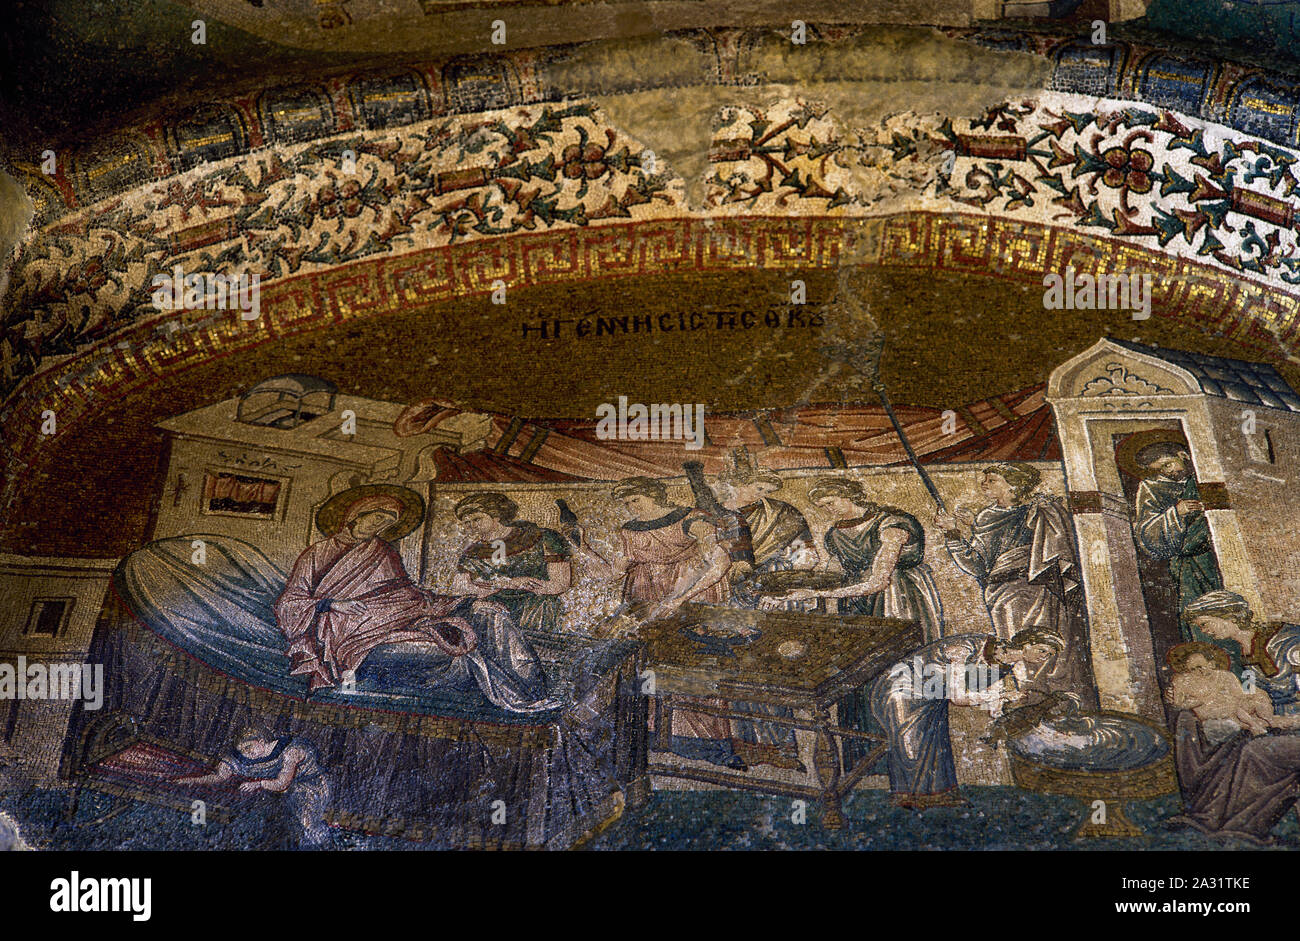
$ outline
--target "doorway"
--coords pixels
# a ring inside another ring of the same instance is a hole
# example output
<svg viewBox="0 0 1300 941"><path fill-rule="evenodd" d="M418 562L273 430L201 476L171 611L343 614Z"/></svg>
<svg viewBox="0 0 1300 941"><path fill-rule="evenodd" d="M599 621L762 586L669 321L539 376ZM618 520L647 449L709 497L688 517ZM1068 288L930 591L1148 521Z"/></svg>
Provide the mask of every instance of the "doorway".
<svg viewBox="0 0 1300 941"><path fill-rule="evenodd" d="M1153 652L1158 682L1162 697L1170 682L1170 670L1166 659L1169 650L1184 640L1180 624L1181 604L1178 584L1171 573L1169 560L1156 558L1142 548L1137 534L1136 503L1139 487L1147 474L1138 458L1139 454L1150 447L1164 445L1171 449L1180 449L1190 457L1191 449L1182 431L1169 428L1153 428L1112 435L1113 450L1132 526L1142 596L1152 636ZM1188 470L1194 478L1199 479L1195 464L1190 464ZM1167 717L1172 720L1170 708L1165 705Z"/></svg>

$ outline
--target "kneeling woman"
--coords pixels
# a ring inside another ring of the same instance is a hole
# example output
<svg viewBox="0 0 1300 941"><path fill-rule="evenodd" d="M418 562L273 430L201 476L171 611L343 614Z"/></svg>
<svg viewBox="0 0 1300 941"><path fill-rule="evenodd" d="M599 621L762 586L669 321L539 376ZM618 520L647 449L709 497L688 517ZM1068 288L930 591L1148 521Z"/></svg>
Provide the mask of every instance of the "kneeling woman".
<svg viewBox="0 0 1300 941"><path fill-rule="evenodd" d="M1051 663L1064 646L1060 638L1037 628L1020 632L1008 642L1000 641L993 635L969 634L945 637L919 648L877 679L868 696L873 717L886 733L888 773L892 801L899 806L922 808L966 803L960 794L949 734L949 704L985 706L997 711L1001 703L1016 700L1022 703L1053 693L1050 684L1039 686L1040 678L1051 673ZM1022 682L1013 675L1017 663L1025 664L1026 681Z"/></svg>
<svg viewBox="0 0 1300 941"><path fill-rule="evenodd" d="M424 515L424 500L411 489L384 485L367 485L342 492L325 503L317 513L317 527L325 537L304 551L293 567L286 588L275 604L276 621L287 639L293 674L308 676L311 691L336 686L351 688L358 668L378 646L402 644L448 661L445 682L450 686L470 677L490 702L510 711L535 712L559 705L546 697L544 676L538 658L503 605L457 597L438 595L416 586L391 543L414 530Z"/></svg>

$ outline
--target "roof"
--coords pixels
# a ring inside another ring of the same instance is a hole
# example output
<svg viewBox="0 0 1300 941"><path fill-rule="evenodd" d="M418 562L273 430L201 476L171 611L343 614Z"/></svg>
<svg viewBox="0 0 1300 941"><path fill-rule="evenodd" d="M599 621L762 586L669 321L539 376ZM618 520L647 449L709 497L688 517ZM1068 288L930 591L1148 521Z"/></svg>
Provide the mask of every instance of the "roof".
<svg viewBox="0 0 1300 941"><path fill-rule="evenodd" d="M1063 456L1059 440L1056 434L1054 418L1049 407L1043 406L982 436L973 437L943 449L929 453L920 459L923 464L1018 461L1060 461Z"/></svg>
<svg viewBox="0 0 1300 941"><path fill-rule="evenodd" d="M681 441L602 440L597 434L595 419L531 419L493 413L486 449L467 454L438 451L438 480L448 481L534 482L572 480L614 480L635 475L669 477L681 475L683 460L700 460L710 475L723 470L731 448L747 447L762 468L781 471L903 465L908 459L886 414L879 404L824 404L745 412L707 412L705 443L699 450L685 450ZM956 407L951 414L938 407L899 405L894 408L921 462L928 465L1006 461L1059 461L1062 454L1044 384Z"/></svg>
<svg viewBox="0 0 1300 941"><path fill-rule="evenodd" d="M437 447L433 453L437 469L436 480L440 483L500 482L531 483L576 481L583 479L490 450L484 450L463 454L459 454L446 447Z"/></svg>
<svg viewBox="0 0 1300 941"><path fill-rule="evenodd" d="M1107 338L1114 344L1144 355L1155 357L1185 370L1194 376L1204 393L1239 402L1300 413L1300 397L1272 365L1213 356L1112 338Z"/></svg>

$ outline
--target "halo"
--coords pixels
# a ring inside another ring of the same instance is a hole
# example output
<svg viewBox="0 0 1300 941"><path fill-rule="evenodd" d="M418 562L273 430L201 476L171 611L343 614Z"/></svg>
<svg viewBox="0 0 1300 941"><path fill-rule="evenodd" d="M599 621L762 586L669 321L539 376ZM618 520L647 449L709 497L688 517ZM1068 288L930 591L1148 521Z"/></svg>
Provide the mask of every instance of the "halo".
<svg viewBox="0 0 1300 941"><path fill-rule="evenodd" d="M353 487L340 492L327 500L318 510L316 516L316 528L327 537L336 535L349 508L360 499L378 495L391 496L402 503L402 511L397 521L382 537L385 541L394 542L402 538L414 530L424 518L425 500L416 492L405 487L383 484L371 484Z"/></svg>
<svg viewBox="0 0 1300 941"><path fill-rule="evenodd" d="M1136 465L1136 455L1142 449L1152 444L1169 442L1178 444L1190 452L1190 448L1181 430L1165 429L1152 429L1131 434L1116 448L1116 462L1120 469L1137 480L1143 480L1147 475L1145 469Z"/></svg>

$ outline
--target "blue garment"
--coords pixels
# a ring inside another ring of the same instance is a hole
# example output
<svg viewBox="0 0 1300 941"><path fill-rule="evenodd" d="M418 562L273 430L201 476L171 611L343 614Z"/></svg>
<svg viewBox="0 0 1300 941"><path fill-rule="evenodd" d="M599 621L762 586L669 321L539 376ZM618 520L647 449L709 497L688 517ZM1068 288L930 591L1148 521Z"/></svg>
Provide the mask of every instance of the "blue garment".
<svg viewBox="0 0 1300 941"><path fill-rule="evenodd" d="M293 675L284 634L277 625L273 604L284 589L286 577L258 548L235 538L215 535L195 535L158 540L124 558L115 575L117 590L139 622L210 667L251 684L300 699L308 695L306 678ZM531 723L557 716L562 706L558 699L543 701L546 709L530 711L507 709L493 702L486 692L508 689L521 678L513 667L531 656L526 639L515 630L500 629L507 617L465 612L481 641L473 655L452 660L417 644L393 644L377 647L357 670L357 687L351 694L335 687L313 693L313 701L479 719L488 718L506 723ZM201 566L191 561L191 542L197 538L206 544L206 561ZM538 675L532 693L539 699L549 687L550 676Z"/></svg>
<svg viewBox="0 0 1300 941"><path fill-rule="evenodd" d="M328 780L320 768L315 748L308 742L295 738L287 738L279 741L268 755L261 758L251 758L240 752L237 745L224 760L239 776L254 780L274 779L280 775L284 767L286 753L291 747L306 756L298 765L292 782L284 793L289 813L298 828L298 841L300 846L317 846L328 840L328 829L323 819L331 801L331 788Z"/></svg>
<svg viewBox="0 0 1300 941"><path fill-rule="evenodd" d="M900 618L919 621L927 643L943 636L943 615L942 604L928 564L924 563L925 541L924 528L914 516L901 510L883 506L867 511L861 518L837 522L824 535L824 545L832 557L840 564L847 583L854 584L867 580L883 543L882 530L899 528L907 535L887 588L875 594L839 598L838 611L842 614Z"/></svg>
<svg viewBox="0 0 1300 941"><path fill-rule="evenodd" d="M898 557L890 582L884 590L872 594L839 598L838 605L839 614L896 618L916 621L921 625L923 639L929 644L943 636L943 608L929 565L924 562L925 536L923 527L913 515L891 507L868 509L862 518L837 522L825 534L824 545L843 570L846 582L853 584L867 580L882 546L882 530L894 528L903 530L907 538ZM869 689L862 687L842 698L838 704L840 724L844 727L861 731L865 726L871 709ZM844 765L851 766L869 750L868 742L849 738L842 745Z"/></svg>
<svg viewBox="0 0 1300 941"><path fill-rule="evenodd" d="M971 676L971 670L952 671L950 664L971 665L979 661L988 637L983 634L967 634L942 638L918 649L877 678L870 688L869 701L872 715L886 733L888 744L887 758L890 789L896 801L922 803L956 790L958 784L949 735L949 707L952 690L945 688L942 695L930 698L915 695L920 680L914 676L918 668L927 674L927 667L940 668L947 679L959 672L962 677Z"/></svg>
<svg viewBox="0 0 1300 941"><path fill-rule="evenodd" d="M1271 676L1257 666L1253 658L1244 658L1244 667L1254 670L1256 687L1263 690L1270 696L1276 715L1300 715L1300 625L1287 623L1283 625L1267 638L1263 648L1278 672Z"/></svg>

